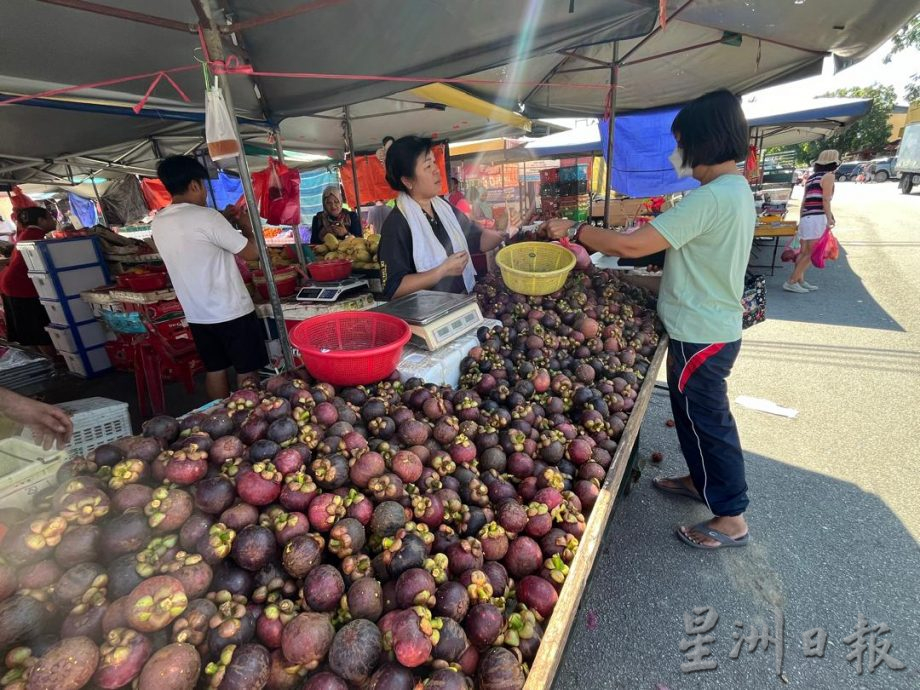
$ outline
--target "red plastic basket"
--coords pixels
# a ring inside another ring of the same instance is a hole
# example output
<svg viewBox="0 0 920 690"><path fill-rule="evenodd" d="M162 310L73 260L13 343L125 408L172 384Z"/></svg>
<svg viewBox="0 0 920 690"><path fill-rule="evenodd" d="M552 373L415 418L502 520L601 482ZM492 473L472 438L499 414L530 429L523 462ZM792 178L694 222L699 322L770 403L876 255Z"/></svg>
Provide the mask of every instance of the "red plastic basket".
<svg viewBox="0 0 920 690"><path fill-rule="evenodd" d="M311 318L300 323L290 333L291 342L300 352L304 365L315 379L339 386L351 386L375 383L387 378L396 369L404 347L412 334L407 323L391 315L362 311L345 311Z"/></svg>
<svg viewBox="0 0 920 690"><path fill-rule="evenodd" d="M120 287L137 292L142 292L153 291L165 288L168 283L168 274L161 272L148 272L150 273L123 274L116 277L116 281Z"/></svg>
<svg viewBox="0 0 920 690"><path fill-rule="evenodd" d="M320 282L328 282L341 280L349 276L352 271L352 261L343 259L310 263L307 267L313 280Z"/></svg>

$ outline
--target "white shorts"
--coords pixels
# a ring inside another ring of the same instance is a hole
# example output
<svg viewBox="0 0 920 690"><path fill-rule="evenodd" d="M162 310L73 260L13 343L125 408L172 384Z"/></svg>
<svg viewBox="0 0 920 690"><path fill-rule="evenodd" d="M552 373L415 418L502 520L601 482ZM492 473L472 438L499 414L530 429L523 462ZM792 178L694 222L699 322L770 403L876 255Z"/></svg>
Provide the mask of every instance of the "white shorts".
<svg viewBox="0 0 920 690"><path fill-rule="evenodd" d="M822 236L827 225L827 218L825 214L811 215L802 217L799 222L798 229L798 235L800 240L805 240L809 241L818 239Z"/></svg>

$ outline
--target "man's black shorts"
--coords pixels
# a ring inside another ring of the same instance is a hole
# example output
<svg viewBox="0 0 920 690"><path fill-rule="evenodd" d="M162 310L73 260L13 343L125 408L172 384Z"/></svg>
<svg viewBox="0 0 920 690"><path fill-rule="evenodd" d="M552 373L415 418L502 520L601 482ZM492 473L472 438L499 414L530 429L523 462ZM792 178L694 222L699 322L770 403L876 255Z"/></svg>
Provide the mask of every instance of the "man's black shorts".
<svg viewBox="0 0 920 690"><path fill-rule="evenodd" d="M265 341L266 335L255 313L251 313L227 322L212 324L189 324L198 352L208 372L218 372L233 367L237 373L248 373L256 371L268 365L268 355Z"/></svg>

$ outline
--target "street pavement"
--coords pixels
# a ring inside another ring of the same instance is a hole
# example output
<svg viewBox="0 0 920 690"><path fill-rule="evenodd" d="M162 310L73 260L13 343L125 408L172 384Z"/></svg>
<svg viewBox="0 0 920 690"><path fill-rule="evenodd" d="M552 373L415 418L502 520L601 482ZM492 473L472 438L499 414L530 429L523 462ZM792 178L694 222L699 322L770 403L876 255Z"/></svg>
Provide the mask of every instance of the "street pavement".
<svg viewBox="0 0 920 690"><path fill-rule="evenodd" d="M676 524L694 524L710 516L702 504L660 494L650 486L651 477L686 473L674 430L664 424L671 414L666 389L656 389L641 432L642 476L611 519L555 681L555 690L617 689L644 690L799 688L811 690L920 688L920 339L920 194L901 195L895 183L865 185L840 183L834 203L841 257L823 270L811 269L805 278L821 290L804 296L780 289L789 269L782 265L767 281L767 321L745 331L743 346L728 387L745 452L750 504L747 516L753 541L747 548L705 552L686 547L673 535ZM717 663L716 669L683 673L682 640L696 637L685 632L685 614L708 605L718 614L708 659ZM766 399L799 411L794 420L744 408L733 402L741 395ZM784 617L783 640L733 654L736 638L765 631L776 640L776 611ZM820 628L828 635L823 657L806 657L801 633ZM844 640L854 632L861 614L866 619L865 650ZM649 462L654 451L665 454L660 466ZM875 653L890 642L886 657ZM778 676L777 647L783 652ZM891 670L896 660L907 668Z"/></svg>

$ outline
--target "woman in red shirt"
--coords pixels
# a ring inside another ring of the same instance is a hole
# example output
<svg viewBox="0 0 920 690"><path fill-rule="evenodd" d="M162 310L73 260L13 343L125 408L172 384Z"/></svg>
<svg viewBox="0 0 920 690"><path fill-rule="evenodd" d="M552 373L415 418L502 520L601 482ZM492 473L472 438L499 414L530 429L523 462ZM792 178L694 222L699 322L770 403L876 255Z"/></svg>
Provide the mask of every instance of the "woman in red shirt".
<svg viewBox="0 0 920 690"><path fill-rule="evenodd" d="M50 323L47 313L40 301L36 289L28 275L28 268L19 250L15 248L11 256L9 266L0 278L0 285L7 328L7 339L22 345L37 347L46 355L53 355L54 351L50 337L44 328ZM42 239L56 227L56 222L49 211L41 207L28 207L17 212L17 219L21 228L16 237L16 242Z"/></svg>

